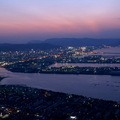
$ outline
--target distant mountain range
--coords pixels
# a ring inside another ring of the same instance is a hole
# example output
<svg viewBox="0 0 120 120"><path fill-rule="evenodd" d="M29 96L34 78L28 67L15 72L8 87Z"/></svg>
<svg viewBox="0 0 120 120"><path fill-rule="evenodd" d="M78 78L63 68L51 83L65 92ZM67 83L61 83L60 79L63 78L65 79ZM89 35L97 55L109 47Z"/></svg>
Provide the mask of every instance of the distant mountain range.
<svg viewBox="0 0 120 120"><path fill-rule="evenodd" d="M61 46L53 45L52 45L48 43L37 43L39 44L33 43L35 44L0 44L0 51L21 51L34 49L35 50L39 49L44 50L56 48L60 47Z"/></svg>
<svg viewBox="0 0 120 120"><path fill-rule="evenodd" d="M34 40L29 42L29 44L38 43L48 43L53 45L66 46L100 46L104 45L111 46L116 46L120 45L120 39L100 39L96 38L98 39L88 38L51 38L53 39L48 39L43 42L42 42L38 40Z"/></svg>
<svg viewBox="0 0 120 120"><path fill-rule="evenodd" d="M61 46L71 46L75 47L82 46L101 46L105 45L110 46L116 46L120 45L120 39L101 39L85 38L55 38L51 39L48 39L44 41L37 40L33 40L29 42L26 44L0 44L0 51L21 51L33 49L35 50L39 49L44 50L50 49L57 48Z"/></svg>

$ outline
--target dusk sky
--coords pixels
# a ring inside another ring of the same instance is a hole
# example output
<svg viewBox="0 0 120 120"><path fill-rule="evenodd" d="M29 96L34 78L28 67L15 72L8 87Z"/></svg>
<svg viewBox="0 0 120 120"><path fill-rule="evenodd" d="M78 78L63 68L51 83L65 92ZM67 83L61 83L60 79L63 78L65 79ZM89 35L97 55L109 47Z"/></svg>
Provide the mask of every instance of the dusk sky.
<svg viewBox="0 0 120 120"><path fill-rule="evenodd" d="M0 0L0 43L6 42L9 43L18 43L27 42L31 40L44 40L48 38L65 38L65 37L69 38L73 37L78 38L86 37L97 38L120 38L120 0Z"/></svg>

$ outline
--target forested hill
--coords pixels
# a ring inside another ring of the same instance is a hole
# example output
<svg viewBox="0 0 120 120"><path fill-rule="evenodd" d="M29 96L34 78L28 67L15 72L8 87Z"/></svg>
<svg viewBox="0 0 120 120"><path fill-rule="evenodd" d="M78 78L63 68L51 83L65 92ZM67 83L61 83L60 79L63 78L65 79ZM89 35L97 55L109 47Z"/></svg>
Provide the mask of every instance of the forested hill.
<svg viewBox="0 0 120 120"><path fill-rule="evenodd" d="M99 39L85 38L55 38L53 39L49 39L45 40L45 43L49 43L54 45L67 46L100 46L104 45L111 46L116 46L120 45L120 39Z"/></svg>
<svg viewBox="0 0 120 120"><path fill-rule="evenodd" d="M21 51L34 49L35 50L39 49L44 50L56 48L60 47L59 46L48 44L50 43L37 43L39 44L33 43L35 44L0 44L0 51Z"/></svg>
<svg viewBox="0 0 120 120"><path fill-rule="evenodd" d="M33 40L28 43L48 43L53 45L66 46L75 46L73 47L82 46L101 46L105 45L110 46L116 46L120 45L120 39L100 39L86 38L50 38L52 39L48 39L44 41L37 40Z"/></svg>

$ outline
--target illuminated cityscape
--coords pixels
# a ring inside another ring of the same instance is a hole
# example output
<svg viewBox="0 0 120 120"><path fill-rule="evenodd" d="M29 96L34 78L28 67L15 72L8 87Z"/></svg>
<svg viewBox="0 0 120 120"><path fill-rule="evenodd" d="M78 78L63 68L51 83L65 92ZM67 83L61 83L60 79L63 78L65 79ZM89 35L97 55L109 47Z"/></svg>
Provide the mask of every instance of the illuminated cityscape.
<svg viewBox="0 0 120 120"><path fill-rule="evenodd" d="M67 0L0 0L0 120L120 120L120 0Z"/></svg>

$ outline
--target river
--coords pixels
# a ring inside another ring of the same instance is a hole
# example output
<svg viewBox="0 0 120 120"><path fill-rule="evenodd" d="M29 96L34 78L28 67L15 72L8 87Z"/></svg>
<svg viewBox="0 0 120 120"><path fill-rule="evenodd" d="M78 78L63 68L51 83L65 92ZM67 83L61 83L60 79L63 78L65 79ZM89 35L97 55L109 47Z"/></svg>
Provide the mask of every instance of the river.
<svg viewBox="0 0 120 120"><path fill-rule="evenodd" d="M45 89L55 91L67 93L81 95L89 97L98 98L106 100L109 100L120 101L120 78L119 76L101 75L69 75L55 74L51 74L29 73L13 73L3 68L0 68L0 76L7 76L7 78L4 78L0 83L0 85L9 85L13 84L15 85L17 84L22 85L26 85L35 88Z"/></svg>

